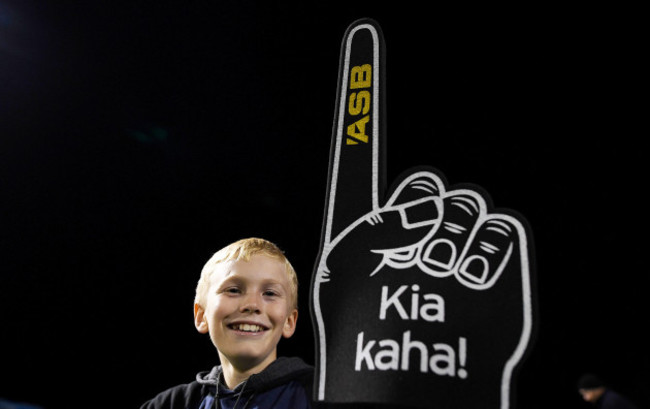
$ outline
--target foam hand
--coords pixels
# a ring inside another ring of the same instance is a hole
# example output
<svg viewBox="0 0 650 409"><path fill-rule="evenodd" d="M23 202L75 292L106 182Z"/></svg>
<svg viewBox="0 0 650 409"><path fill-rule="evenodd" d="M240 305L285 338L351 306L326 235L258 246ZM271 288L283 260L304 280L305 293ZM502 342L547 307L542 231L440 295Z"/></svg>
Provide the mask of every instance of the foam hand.
<svg viewBox="0 0 650 409"><path fill-rule="evenodd" d="M386 189L384 47L381 30L373 20L360 20L350 26L343 39L321 249L312 280L311 304L317 343L315 399L333 402L368 402L443 408L512 408L514 374L530 343L533 327L533 295L531 279L529 233L524 219L513 211L494 210L488 195L476 186L449 188L441 174L431 168L415 168L398 179L391 190Z"/></svg>

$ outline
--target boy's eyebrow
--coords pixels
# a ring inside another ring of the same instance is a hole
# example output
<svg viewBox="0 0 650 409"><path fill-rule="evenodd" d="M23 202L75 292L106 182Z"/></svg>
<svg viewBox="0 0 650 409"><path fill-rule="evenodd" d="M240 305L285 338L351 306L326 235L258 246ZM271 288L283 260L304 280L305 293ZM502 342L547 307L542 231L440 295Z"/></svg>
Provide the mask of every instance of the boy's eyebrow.
<svg viewBox="0 0 650 409"><path fill-rule="evenodd" d="M223 279L218 285L222 285L230 282L239 283L250 281L245 275L239 274L235 271L229 270ZM261 281L262 285L266 285L270 284L274 285L278 285L284 288L285 286L282 280L278 280L273 278L266 278Z"/></svg>

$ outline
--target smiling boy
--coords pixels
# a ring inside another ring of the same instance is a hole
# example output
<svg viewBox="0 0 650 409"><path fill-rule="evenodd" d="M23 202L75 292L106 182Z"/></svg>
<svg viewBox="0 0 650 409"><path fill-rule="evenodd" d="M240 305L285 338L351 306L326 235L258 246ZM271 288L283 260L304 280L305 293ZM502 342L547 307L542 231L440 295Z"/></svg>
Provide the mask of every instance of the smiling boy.
<svg viewBox="0 0 650 409"><path fill-rule="evenodd" d="M235 242L215 253L203 268L197 287L194 308L195 326L200 333L208 334L217 349L221 364L206 372L199 373L195 381L168 389L143 405L141 409L177 408L188 409L227 408L310 408L310 395L306 391L311 385L313 369L298 358L277 358L277 344L282 337L291 337L295 331L298 316L297 303L297 293L298 283L295 271L280 249L265 239L251 238Z"/></svg>

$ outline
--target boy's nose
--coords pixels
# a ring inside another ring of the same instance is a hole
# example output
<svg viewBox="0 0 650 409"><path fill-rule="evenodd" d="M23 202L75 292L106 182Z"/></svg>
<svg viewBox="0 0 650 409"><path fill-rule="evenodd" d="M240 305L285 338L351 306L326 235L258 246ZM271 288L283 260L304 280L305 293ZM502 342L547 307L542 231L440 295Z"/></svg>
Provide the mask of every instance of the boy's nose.
<svg viewBox="0 0 650 409"><path fill-rule="evenodd" d="M242 303L240 309L241 312L250 313L256 313L260 312L259 305L259 301L257 296L255 295L247 295L242 301Z"/></svg>

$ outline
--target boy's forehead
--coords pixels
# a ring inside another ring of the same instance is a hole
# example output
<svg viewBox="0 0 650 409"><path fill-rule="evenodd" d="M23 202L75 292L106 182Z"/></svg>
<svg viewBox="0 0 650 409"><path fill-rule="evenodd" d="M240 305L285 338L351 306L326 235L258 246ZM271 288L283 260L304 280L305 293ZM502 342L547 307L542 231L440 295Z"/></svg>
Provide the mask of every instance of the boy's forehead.
<svg viewBox="0 0 650 409"><path fill-rule="evenodd" d="M249 261L243 260L230 260L216 264L213 272L210 278L211 283L217 283L229 278L258 279L278 281L284 284L288 282L288 280L285 263L277 258L261 254L252 255Z"/></svg>

